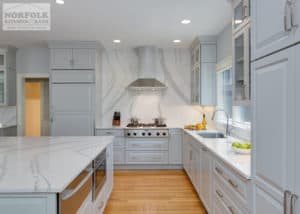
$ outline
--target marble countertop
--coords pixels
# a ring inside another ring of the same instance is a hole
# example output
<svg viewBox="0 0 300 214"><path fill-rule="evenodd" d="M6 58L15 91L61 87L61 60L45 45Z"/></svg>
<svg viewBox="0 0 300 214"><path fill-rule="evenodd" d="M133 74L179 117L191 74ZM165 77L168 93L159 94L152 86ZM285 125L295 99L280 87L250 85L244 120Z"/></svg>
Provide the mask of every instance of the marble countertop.
<svg viewBox="0 0 300 214"><path fill-rule="evenodd" d="M34 193L38 192L49 193L58 193L63 191L97 156L100 153L113 141L113 137L107 136L101 137L41 137L37 138L15 137L0 137L0 193Z"/></svg>
<svg viewBox="0 0 300 214"><path fill-rule="evenodd" d="M183 130L195 139L202 145L206 147L214 154L227 164L243 177L247 179L251 179L251 155L238 154L234 152L231 148L231 143L235 141L242 141L236 138L230 137L229 137L222 139L210 139L204 138L198 135L199 131L195 131ZM209 130L211 131L203 131L206 132L210 132L214 130Z"/></svg>

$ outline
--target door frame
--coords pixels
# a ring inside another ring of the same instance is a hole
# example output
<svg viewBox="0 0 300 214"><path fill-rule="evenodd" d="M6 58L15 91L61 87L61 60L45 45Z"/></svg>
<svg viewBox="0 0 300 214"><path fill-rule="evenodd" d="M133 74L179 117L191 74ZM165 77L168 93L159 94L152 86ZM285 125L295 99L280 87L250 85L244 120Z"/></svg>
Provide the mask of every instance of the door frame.
<svg viewBox="0 0 300 214"><path fill-rule="evenodd" d="M46 73L18 73L17 76L17 136L24 136L25 134L25 113L24 115L25 105L24 101L25 93L25 80L28 79L41 79L41 78L45 79L49 79L49 83L50 81L50 74ZM50 125L49 128L51 129ZM50 91L50 86L49 89Z"/></svg>

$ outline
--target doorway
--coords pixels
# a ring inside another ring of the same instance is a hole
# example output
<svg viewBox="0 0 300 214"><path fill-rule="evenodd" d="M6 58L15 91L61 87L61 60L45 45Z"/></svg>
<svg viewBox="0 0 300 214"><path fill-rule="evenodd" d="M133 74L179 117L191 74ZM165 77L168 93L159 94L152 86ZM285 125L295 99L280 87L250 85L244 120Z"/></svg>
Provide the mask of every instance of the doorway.
<svg viewBox="0 0 300 214"><path fill-rule="evenodd" d="M41 77L23 77L22 80L22 91L21 95L22 105L20 105L20 111L18 110L22 116L21 125L21 133L18 135L30 137L49 136L50 134L50 124L49 93L49 78Z"/></svg>

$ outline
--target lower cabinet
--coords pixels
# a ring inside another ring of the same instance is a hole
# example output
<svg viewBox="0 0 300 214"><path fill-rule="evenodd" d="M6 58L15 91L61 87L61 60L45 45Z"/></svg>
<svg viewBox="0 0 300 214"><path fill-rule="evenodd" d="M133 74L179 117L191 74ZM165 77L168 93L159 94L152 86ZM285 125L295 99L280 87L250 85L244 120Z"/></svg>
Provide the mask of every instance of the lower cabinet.
<svg viewBox="0 0 300 214"><path fill-rule="evenodd" d="M116 165L124 165L125 163L125 145L124 130L122 129L97 129L95 133L97 137L98 136L114 136L115 138L113 146L113 163Z"/></svg>
<svg viewBox="0 0 300 214"><path fill-rule="evenodd" d="M238 174L230 167L224 163L215 155L199 142L187 133L184 133L183 138L182 152L183 162L183 166L208 213L219 214L242 214L250 213L250 188L251 182Z"/></svg>

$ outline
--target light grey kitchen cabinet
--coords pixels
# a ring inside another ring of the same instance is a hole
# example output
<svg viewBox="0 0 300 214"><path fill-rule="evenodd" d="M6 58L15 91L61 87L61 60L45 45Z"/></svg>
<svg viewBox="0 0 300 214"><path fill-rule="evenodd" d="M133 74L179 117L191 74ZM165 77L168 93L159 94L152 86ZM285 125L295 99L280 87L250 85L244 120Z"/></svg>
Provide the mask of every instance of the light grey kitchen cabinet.
<svg viewBox="0 0 300 214"><path fill-rule="evenodd" d="M94 83L95 81L95 71L93 70L52 70L51 75L51 82L54 83Z"/></svg>
<svg viewBox="0 0 300 214"><path fill-rule="evenodd" d="M122 129L117 129L111 128L113 129L97 129L96 132L96 136L113 136L115 137L113 145L113 163L116 165L124 165L125 163L125 145L124 130Z"/></svg>
<svg viewBox="0 0 300 214"><path fill-rule="evenodd" d="M251 77L250 66L250 23L241 29L238 33L233 36L233 69L234 73L233 78L234 79L233 84L234 88L233 92L234 103L237 105L250 105L250 88L251 80L250 75Z"/></svg>
<svg viewBox="0 0 300 214"><path fill-rule="evenodd" d="M22 213L23 214L31 214L35 213L44 214L57 214L57 201L56 194L33 194L29 195L21 194L6 194L0 196L0 201L1 213L18 214Z"/></svg>
<svg viewBox="0 0 300 214"><path fill-rule="evenodd" d="M234 34L240 30L246 25L249 23L250 19L250 0L233 0L233 21L232 19L233 32Z"/></svg>
<svg viewBox="0 0 300 214"><path fill-rule="evenodd" d="M170 129L169 132L169 164L182 164L182 130L180 129Z"/></svg>
<svg viewBox="0 0 300 214"><path fill-rule="evenodd" d="M61 70L66 69L82 69L80 70L88 69L92 70L95 69L96 55L96 51L95 49L83 48L52 48L54 49L50 49L51 57L51 69L57 69Z"/></svg>
<svg viewBox="0 0 300 214"><path fill-rule="evenodd" d="M190 149L191 151L190 146L190 137L187 133L183 133L182 151L182 155L183 167L187 174L190 174Z"/></svg>
<svg viewBox="0 0 300 214"><path fill-rule="evenodd" d="M253 152L252 156L254 185L254 213L271 213L278 214L286 212L290 213L291 205L291 198L292 194L299 194L299 176L296 181L296 176L299 175L299 168L296 161L298 144L296 136L299 136L296 123L299 118L299 102L298 83L295 77L299 77L298 73L299 59L300 48L299 45L282 51L254 62L252 66L253 72L253 90L254 98L252 103L253 109L253 129L252 133L253 137ZM295 201L298 211L293 213L299 213L299 201ZM295 188L295 182L297 183L298 191ZM275 9L280 5L275 5Z"/></svg>
<svg viewBox="0 0 300 214"><path fill-rule="evenodd" d="M94 84L51 84L51 125L51 132L52 136L94 136Z"/></svg>
<svg viewBox="0 0 300 214"><path fill-rule="evenodd" d="M200 183L200 187L199 194L204 205L209 214L211 211L211 205L212 197L211 199L212 183L212 164L213 160L211 155L207 148L203 147L201 147L200 156L200 175L199 179Z"/></svg>
<svg viewBox="0 0 300 214"><path fill-rule="evenodd" d="M70 48L66 49L52 49L50 50L51 56L51 69L72 69L73 67L73 50Z"/></svg>
<svg viewBox="0 0 300 214"><path fill-rule="evenodd" d="M16 105L16 48L15 48L11 46L8 46L4 47L0 47L0 106L12 106Z"/></svg>
<svg viewBox="0 0 300 214"><path fill-rule="evenodd" d="M206 38L202 40L198 39L195 40L192 45L192 61L191 84L191 100L192 104L198 104L204 106L208 106L215 105L216 101L216 64L217 58L216 60L217 55L216 42Z"/></svg>
<svg viewBox="0 0 300 214"><path fill-rule="evenodd" d="M274 0L270 2L269 0L251 0L251 6L252 44L252 60L257 59L282 49L300 40L299 32L299 28L292 25L292 20L294 20L295 24L299 24L299 11L300 6L298 1L294 0ZM293 9L292 5L295 5L297 9Z"/></svg>

